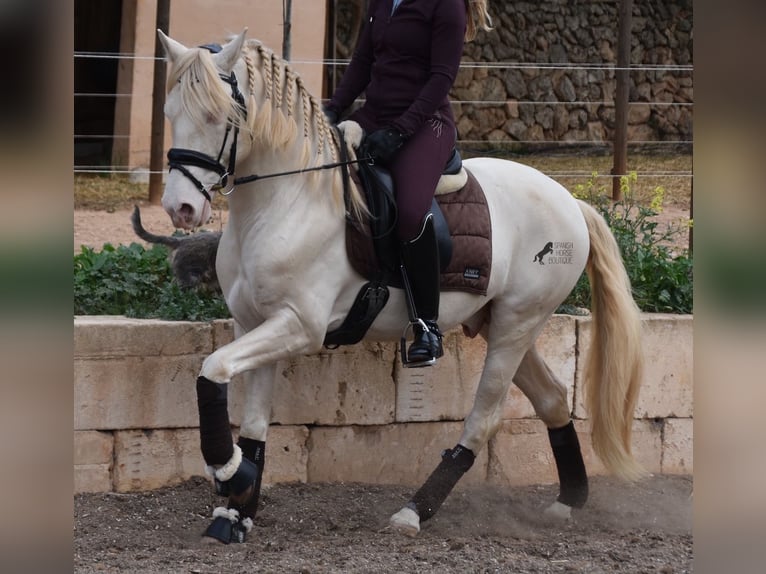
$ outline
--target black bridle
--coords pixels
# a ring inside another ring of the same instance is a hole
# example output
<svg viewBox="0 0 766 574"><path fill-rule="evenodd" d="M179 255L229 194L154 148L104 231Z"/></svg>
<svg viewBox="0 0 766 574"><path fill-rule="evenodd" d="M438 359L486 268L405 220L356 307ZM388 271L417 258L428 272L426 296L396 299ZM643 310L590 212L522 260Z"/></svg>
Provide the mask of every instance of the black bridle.
<svg viewBox="0 0 766 574"><path fill-rule="evenodd" d="M195 150L180 148L171 148L168 152L169 170L177 169L186 176L205 197L208 201L212 201L209 192L199 180L186 167L192 166L216 172L219 176L219 181L209 189L218 190L225 188L229 176L234 174L236 165L237 142L240 128L238 123L228 120L225 133L217 158L211 156ZM219 74L220 78L231 86L231 96L243 112L243 117L247 118L247 111L243 95L238 86L236 76L232 70L231 75ZM220 162L229 137L233 127L233 139L230 146L228 167L224 167ZM210 46L202 46L213 52Z"/></svg>
<svg viewBox="0 0 766 574"><path fill-rule="evenodd" d="M232 189L225 193L221 192L224 196L230 194L236 185L276 177L296 174L345 166L363 161L373 163L372 157L353 160L345 160L345 152L343 161L310 168L306 168L264 175L255 174L236 178L234 176L236 164L237 144L240 129L238 122L232 122L230 118L227 123L225 134L217 158L198 151L184 148L172 148L168 151L169 171L176 169L192 182L208 201L212 201L209 191L219 191L225 188L230 175L233 179ZM219 74L220 78L231 86L231 96L243 112L243 118L247 118L247 111L243 94L239 89L236 76L232 70L231 75ZM189 170L187 166L197 167L217 173L220 180L207 189ZM228 168L220 162L233 126L233 139L230 146ZM221 46L216 44L199 46L215 54L221 50ZM344 173L344 188L347 188L347 173ZM341 143L341 148L344 152L345 144Z"/></svg>

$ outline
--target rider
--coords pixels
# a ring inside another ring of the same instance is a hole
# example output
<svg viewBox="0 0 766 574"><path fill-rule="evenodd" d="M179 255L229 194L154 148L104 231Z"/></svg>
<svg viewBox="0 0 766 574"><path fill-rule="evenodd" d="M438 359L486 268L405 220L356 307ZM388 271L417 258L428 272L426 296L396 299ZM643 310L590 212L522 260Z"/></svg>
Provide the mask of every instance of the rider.
<svg viewBox="0 0 766 574"><path fill-rule="evenodd" d="M491 19L487 11L488 0L371 0L366 20L349 66L324 111L332 123L337 123L341 115L364 90L366 97L365 104L349 116L365 130L367 150L376 162L389 168L396 192L398 213L397 234L401 247L401 257L412 291L416 315L423 321L427 329L416 323L415 338L408 351L409 363L431 362L443 354L441 335L437 323L439 307L439 265L435 232L430 208L437 183L455 145L456 131L448 95L457 74L465 40L473 40L479 28L490 30Z"/></svg>

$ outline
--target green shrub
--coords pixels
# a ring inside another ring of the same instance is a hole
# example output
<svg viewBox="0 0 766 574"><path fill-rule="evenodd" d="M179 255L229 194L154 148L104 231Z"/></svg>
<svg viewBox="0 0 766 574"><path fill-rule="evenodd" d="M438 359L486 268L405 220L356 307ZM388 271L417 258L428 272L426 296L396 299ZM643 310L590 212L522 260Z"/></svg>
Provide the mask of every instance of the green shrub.
<svg viewBox="0 0 766 574"><path fill-rule="evenodd" d="M678 253L671 247L673 238L683 231L678 225L672 225L661 231L653 218L661 211L664 192L662 188L657 188L649 207L641 205L633 197L630 186L636 179L636 173L621 178L622 199L614 203L604 189L596 189L593 178L585 185L576 186L573 196L588 202L598 210L608 223L617 241L631 282L634 298L640 309L646 312L693 313L693 257L687 248ZM584 273L573 291L557 311L563 313L572 312L581 307L590 308L590 291L587 277Z"/></svg>
<svg viewBox="0 0 766 574"><path fill-rule="evenodd" d="M168 248L156 244L149 250L135 242L128 246L105 244L100 252L88 247L82 247L81 252L74 256L74 313L85 315L125 315L130 317L198 321L230 317L229 312L221 295L200 290L181 290L174 281L168 258Z"/></svg>

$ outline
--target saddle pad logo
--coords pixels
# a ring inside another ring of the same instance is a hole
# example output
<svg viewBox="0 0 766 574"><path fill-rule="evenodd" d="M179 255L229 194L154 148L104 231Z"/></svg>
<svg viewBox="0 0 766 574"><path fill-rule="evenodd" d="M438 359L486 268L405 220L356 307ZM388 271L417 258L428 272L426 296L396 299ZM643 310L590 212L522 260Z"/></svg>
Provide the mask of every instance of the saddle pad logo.
<svg viewBox="0 0 766 574"><path fill-rule="evenodd" d="M536 253L532 261L541 265L550 264L573 264L573 259L574 247L573 242L547 242L541 250Z"/></svg>
<svg viewBox="0 0 766 574"><path fill-rule="evenodd" d="M467 279L480 279L480 271L478 268L470 267L466 267L462 276Z"/></svg>

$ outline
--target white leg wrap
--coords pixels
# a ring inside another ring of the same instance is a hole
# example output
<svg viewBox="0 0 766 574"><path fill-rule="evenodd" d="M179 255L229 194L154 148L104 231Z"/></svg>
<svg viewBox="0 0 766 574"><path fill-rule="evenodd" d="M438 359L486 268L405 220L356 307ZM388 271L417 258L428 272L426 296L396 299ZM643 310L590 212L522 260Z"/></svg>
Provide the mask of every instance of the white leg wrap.
<svg viewBox="0 0 766 574"><path fill-rule="evenodd" d="M215 478L222 482L229 481L236 472L242 461L242 453L241 449L238 445L234 445L234 451L230 460L225 465L213 471Z"/></svg>
<svg viewBox="0 0 766 574"><path fill-rule="evenodd" d="M241 523L245 528L248 533L252 530L253 526L253 521L251 518L247 517L241 521Z"/></svg>
<svg viewBox="0 0 766 574"><path fill-rule="evenodd" d="M404 507L390 518L389 523L392 528L399 532L412 537L416 536L420 530L420 520L418 514L410 508Z"/></svg>
<svg viewBox="0 0 766 574"><path fill-rule="evenodd" d="M548 507L543 513L545 517L561 521L571 520L571 514L572 508L558 501L556 501Z"/></svg>

